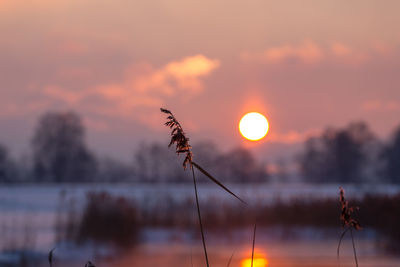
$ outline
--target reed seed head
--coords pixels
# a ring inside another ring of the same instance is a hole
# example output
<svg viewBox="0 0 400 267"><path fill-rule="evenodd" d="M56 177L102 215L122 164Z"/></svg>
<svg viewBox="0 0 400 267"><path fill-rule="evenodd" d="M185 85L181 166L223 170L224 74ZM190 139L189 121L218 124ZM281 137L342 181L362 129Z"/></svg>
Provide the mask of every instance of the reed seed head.
<svg viewBox="0 0 400 267"><path fill-rule="evenodd" d="M192 164L193 155L191 151L191 147L189 144L189 139L185 134L182 127L175 117L174 116L171 111L168 110L163 108L160 108L161 112L162 112L168 115L167 118L167 122L164 124L171 129L171 139L169 144L168 147L170 147L175 144L176 144L176 152L178 155L182 153L186 155L184 160L183 163L183 167L185 170L188 164Z"/></svg>
<svg viewBox="0 0 400 267"><path fill-rule="evenodd" d="M341 216L340 216L342 223L342 227L349 227L353 228L357 230L361 229L361 226L359 222L355 219L354 219L352 215L353 215L354 211L360 209L357 207L349 207L348 201L345 198L344 188L340 187L340 194L341 212Z"/></svg>

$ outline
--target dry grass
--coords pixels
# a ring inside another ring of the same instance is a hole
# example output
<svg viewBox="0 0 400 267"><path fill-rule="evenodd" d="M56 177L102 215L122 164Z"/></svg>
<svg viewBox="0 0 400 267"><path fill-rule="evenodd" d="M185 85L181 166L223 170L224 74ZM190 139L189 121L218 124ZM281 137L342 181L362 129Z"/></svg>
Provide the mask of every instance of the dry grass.
<svg viewBox="0 0 400 267"><path fill-rule="evenodd" d="M48 258L49 263L50 267L52 267L54 262L54 256L53 256L55 248L53 248L53 249L49 251ZM88 261L85 265L84 267L97 267L90 261Z"/></svg>
<svg viewBox="0 0 400 267"><path fill-rule="evenodd" d="M361 225L360 224L357 220L353 218L353 214L355 210L358 210L358 207L349 207L348 201L345 198L344 194L344 190L341 186L340 189L340 195L341 213L340 217L342 224L342 228L344 229L340 237L337 249L337 257L339 262L339 254L340 250L341 242L343 238L348 231L350 232L352 242L353 250L356 266L358 267L358 262L353 233L353 229L357 231L361 229Z"/></svg>
<svg viewBox="0 0 400 267"><path fill-rule="evenodd" d="M48 255L48 259L50 267L54 266L53 265L53 253L55 249L54 247L53 249L51 249Z"/></svg>
<svg viewBox="0 0 400 267"><path fill-rule="evenodd" d="M175 150L177 154L185 154L185 158L182 165L185 170L189 164L189 166L192 172L196 203L197 211L201 234L204 252L207 267L209 267L209 263L207 250L206 245L202 220L199 202L198 197L198 193L195 173L193 166L216 184L235 197L245 204L245 202L225 186L198 164L193 161L193 154L189 143L189 139L186 135L181 125L172 113L172 112L164 108L160 108L161 112L167 114L167 122L164 124L171 129L171 139L168 148L175 144L176 145Z"/></svg>
<svg viewBox="0 0 400 267"><path fill-rule="evenodd" d="M251 267L253 267L254 255L255 245L256 229L256 224L254 225L253 236L252 250L251 263Z"/></svg>

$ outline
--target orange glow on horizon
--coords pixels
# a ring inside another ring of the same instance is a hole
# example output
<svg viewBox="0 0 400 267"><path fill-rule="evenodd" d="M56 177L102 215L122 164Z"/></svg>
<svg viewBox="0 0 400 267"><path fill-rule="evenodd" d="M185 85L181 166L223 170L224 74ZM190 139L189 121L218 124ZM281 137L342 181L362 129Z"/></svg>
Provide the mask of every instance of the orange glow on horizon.
<svg viewBox="0 0 400 267"><path fill-rule="evenodd" d="M253 267L266 267L268 266L268 262L267 259L263 258L254 258L253 261ZM240 265L240 267L251 267L251 258L248 258L241 260Z"/></svg>
<svg viewBox="0 0 400 267"><path fill-rule="evenodd" d="M269 124L267 119L261 114L257 112L252 112L248 113L242 117L239 123L239 130L243 137L251 141L256 141L260 140L266 136L268 132L269 128Z"/></svg>

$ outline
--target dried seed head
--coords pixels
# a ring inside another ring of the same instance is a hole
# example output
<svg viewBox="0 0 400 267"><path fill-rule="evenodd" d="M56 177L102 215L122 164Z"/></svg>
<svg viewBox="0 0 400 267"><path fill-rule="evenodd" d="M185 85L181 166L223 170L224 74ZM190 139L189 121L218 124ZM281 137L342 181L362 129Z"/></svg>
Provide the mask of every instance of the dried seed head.
<svg viewBox="0 0 400 267"><path fill-rule="evenodd" d="M176 152L178 155L182 153L186 154L186 156L183 162L183 168L186 169L187 165L188 164L192 165L192 161L193 155L191 151L191 147L189 144L189 138L186 137L182 127L181 126L172 113L172 112L166 109L162 108L160 108L161 112L168 114L167 120L168 121L164 124L171 129L171 139L169 144L168 147L170 147L175 144L176 144Z"/></svg>
<svg viewBox="0 0 400 267"><path fill-rule="evenodd" d="M344 194L344 190L341 186L340 189L340 194L341 212L341 216L340 216L342 223L342 227L351 227L357 230L361 229L361 226L359 222L352 217L352 215L354 211L360 209L357 207L349 207L348 202L345 198Z"/></svg>

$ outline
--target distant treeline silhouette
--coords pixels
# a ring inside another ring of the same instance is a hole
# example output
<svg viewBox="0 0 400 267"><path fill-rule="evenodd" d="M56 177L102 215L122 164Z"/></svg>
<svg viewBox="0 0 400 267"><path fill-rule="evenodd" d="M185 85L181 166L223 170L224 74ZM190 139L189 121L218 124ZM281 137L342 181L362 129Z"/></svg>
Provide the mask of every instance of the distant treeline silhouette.
<svg viewBox="0 0 400 267"><path fill-rule="evenodd" d="M396 130L391 138L388 142L383 142L377 138L375 134L371 131L366 123L362 122L350 123L347 127L340 129L328 128L319 136L310 138L305 142L302 154L299 157L299 161L300 171L304 180L309 182L320 183L348 183L373 182L400 183L400 127Z"/></svg>
<svg viewBox="0 0 400 267"><path fill-rule="evenodd" d="M93 182L187 182L191 181L181 169L181 159L170 154L175 152L158 143L143 144L135 151L130 164L124 163L112 158L99 157L87 146L85 138L85 128L79 115L74 112L47 112L40 117L31 140L31 151L30 156L22 161L17 161L11 158L6 147L0 144L0 183L27 182L52 182L56 183ZM302 151L295 160L303 181L315 183L342 183L377 182L400 183L400 128L395 131L390 139L386 142L379 140L366 123L358 122L339 129L328 128L319 136L315 136L305 141ZM271 176L268 172L266 163L258 161L251 152L243 148L236 148L226 152L221 151L213 142L203 142L194 145L196 153L196 161L207 166L209 171L221 181L238 183L251 182L255 183L268 182ZM278 176L287 172L280 165Z"/></svg>
<svg viewBox="0 0 400 267"><path fill-rule="evenodd" d="M169 150L167 146L155 143L151 144L142 144L134 154L130 165L111 158L99 158L87 147L85 139L85 128L79 115L73 112L48 112L40 117L31 141L31 157L28 164L18 163L10 157L5 147L0 145L0 182L48 182L60 183L99 182L192 182L189 178L182 173L180 159L173 155L175 151ZM264 164L258 163L253 155L246 149L238 148L223 154L214 144L206 142L196 145L196 160L200 163L206 163L211 171L222 181L241 182L264 182L268 180L268 175Z"/></svg>

